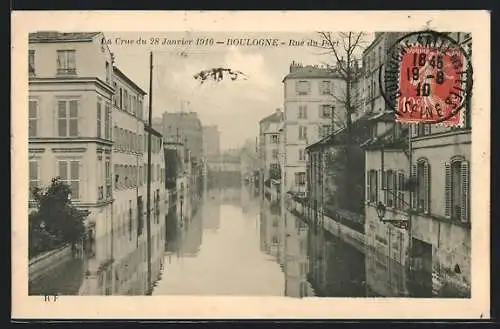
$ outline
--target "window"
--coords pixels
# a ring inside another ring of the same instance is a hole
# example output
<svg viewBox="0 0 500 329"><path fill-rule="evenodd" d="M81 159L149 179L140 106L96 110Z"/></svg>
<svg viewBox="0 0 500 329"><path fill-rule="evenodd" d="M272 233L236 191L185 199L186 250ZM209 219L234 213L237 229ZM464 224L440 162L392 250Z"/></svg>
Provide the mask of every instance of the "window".
<svg viewBox="0 0 500 329"><path fill-rule="evenodd" d="M105 131L105 139L110 140L111 140L112 133L111 116L111 109L110 104L106 103L105 106L105 123L104 127Z"/></svg>
<svg viewBox="0 0 500 329"><path fill-rule="evenodd" d="M121 87L119 90L119 108L122 109L123 109L123 90Z"/></svg>
<svg viewBox="0 0 500 329"><path fill-rule="evenodd" d="M377 171L375 170L369 170L367 174L367 200L370 202L378 202L378 182Z"/></svg>
<svg viewBox="0 0 500 329"><path fill-rule="evenodd" d="M412 165L413 174L416 179L417 186L416 187L416 192L412 200L413 205L412 205L414 209L427 213L431 212L430 211L430 175L429 171L430 167L428 161L423 159L417 160L417 164Z"/></svg>
<svg viewBox="0 0 500 329"><path fill-rule="evenodd" d="M306 160L305 153L304 149L299 149L299 161L304 161Z"/></svg>
<svg viewBox="0 0 500 329"><path fill-rule="evenodd" d="M303 140L306 139L307 139L307 127L305 126L299 126L299 139Z"/></svg>
<svg viewBox="0 0 500 329"><path fill-rule="evenodd" d="M278 144L279 140L279 136L277 135L272 135L271 138L271 143L274 144Z"/></svg>
<svg viewBox="0 0 500 329"><path fill-rule="evenodd" d="M29 50L28 64L29 68L29 73L30 75L34 75L35 73L35 50Z"/></svg>
<svg viewBox="0 0 500 329"><path fill-rule="evenodd" d="M330 125L324 125L320 127L320 137L322 138L327 136L332 133L332 126Z"/></svg>
<svg viewBox="0 0 500 329"><path fill-rule="evenodd" d="M445 215L453 220L458 220L464 222L468 222L470 219L470 189L469 191L470 181L469 165L468 161L461 159L454 159L450 162L445 162Z"/></svg>
<svg viewBox="0 0 500 329"><path fill-rule="evenodd" d="M276 150L272 150L272 158L274 159L278 159L278 157L279 151L275 149Z"/></svg>
<svg viewBox="0 0 500 329"><path fill-rule="evenodd" d="M320 117L325 118L331 118L333 111L334 108L332 106L328 105L320 105Z"/></svg>
<svg viewBox="0 0 500 329"><path fill-rule="evenodd" d="M389 207L395 207L395 196L396 198L395 191L396 181L397 175L391 170L387 170L385 174L384 180L384 203Z"/></svg>
<svg viewBox="0 0 500 329"><path fill-rule="evenodd" d="M79 177L80 175L79 170L80 162L76 160L58 160L58 175L61 179L61 181L69 185L71 189L71 199L79 199Z"/></svg>
<svg viewBox="0 0 500 329"><path fill-rule="evenodd" d="M114 93L113 98L113 104L118 107L118 93L117 82L113 82Z"/></svg>
<svg viewBox="0 0 500 329"><path fill-rule="evenodd" d="M311 86L310 82L308 81L297 81L296 84L296 89L297 95L306 95L310 94Z"/></svg>
<svg viewBox="0 0 500 329"><path fill-rule="evenodd" d="M114 171L115 177L114 184L116 190L118 188L119 178L120 178L119 175L120 173L119 166L115 164L114 167Z"/></svg>
<svg viewBox="0 0 500 329"><path fill-rule="evenodd" d="M108 84L110 82L110 78L109 67L110 66L108 61L106 61L105 65L106 79L105 79Z"/></svg>
<svg viewBox="0 0 500 329"><path fill-rule="evenodd" d="M76 74L76 66L75 57L76 51L74 50L58 50L57 53L57 73L60 74Z"/></svg>
<svg viewBox="0 0 500 329"><path fill-rule="evenodd" d="M58 100L58 136L63 137L78 136L78 100Z"/></svg>
<svg viewBox="0 0 500 329"><path fill-rule="evenodd" d="M307 106L305 105L299 105L299 109L298 116L299 119L306 119L307 117Z"/></svg>
<svg viewBox="0 0 500 329"><path fill-rule="evenodd" d="M305 172L298 172L296 173L295 174L295 184L299 186L301 186L305 185Z"/></svg>
<svg viewBox="0 0 500 329"><path fill-rule="evenodd" d="M99 100L97 103L97 138L101 138L102 124L101 122L102 118L101 107L101 103Z"/></svg>
<svg viewBox="0 0 500 329"><path fill-rule="evenodd" d="M330 95L331 93L331 81L323 81L321 82L320 83L320 94L323 95Z"/></svg>
<svg viewBox="0 0 500 329"><path fill-rule="evenodd" d="M111 166L110 159L106 159L105 165L106 193L106 197L108 198L112 198L112 181Z"/></svg>
<svg viewBox="0 0 500 329"><path fill-rule="evenodd" d="M39 172L38 161L36 160L30 160L29 163L29 200L33 200L33 194L34 190L39 184Z"/></svg>
<svg viewBox="0 0 500 329"><path fill-rule="evenodd" d="M431 131L431 126L432 125L428 124L419 123L416 128L417 130L417 136L425 136L430 135Z"/></svg>
<svg viewBox="0 0 500 329"><path fill-rule="evenodd" d="M128 110L129 106L128 107L129 99L128 92L126 89L124 92L124 109L127 110Z"/></svg>
<svg viewBox="0 0 500 329"><path fill-rule="evenodd" d="M395 203L395 207L399 209L405 209L405 196L404 187L405 177L404 172L398 172L397 175L396 191L397 197Z"/></svg>
<svg viewBox="0 0 500 329"><path fill-rule="evenodd" d="M38 134L37 128L38 124L38 101L34 100L29 100L29 137L36 137Z"/></svg>

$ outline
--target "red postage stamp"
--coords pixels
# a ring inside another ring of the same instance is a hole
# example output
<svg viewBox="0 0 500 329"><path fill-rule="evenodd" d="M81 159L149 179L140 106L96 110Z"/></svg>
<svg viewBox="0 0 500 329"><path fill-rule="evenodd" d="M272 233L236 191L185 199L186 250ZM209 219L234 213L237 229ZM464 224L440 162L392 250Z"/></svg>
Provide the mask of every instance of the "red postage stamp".
<svg viewBox="0 0 500 329"><path fill-rule="evenodd" d="M409 123L440 123L452 126L461 125L463 111L459 111L465 106L470 89L470 67L467 55L461 47L450 38L440 33L426 31L400 39L393 48L387 64L384 70L384 80L381 85L386 86L384 99L389 102L394 109L397 121Z"/></svg>
<svg viewBox="0 0 500 329"><path fill-rule="evenodd" d="M460 112L453 113L465 96L466 91L461 78L464 65L463 55L457 50L444 53L438 50L416 45L409 48L407 53L403 55L399 75L399 88L401 92L397 105L398 121L434 122L443 117L448 118L442 122L454 125L460 124Z"/></svg>

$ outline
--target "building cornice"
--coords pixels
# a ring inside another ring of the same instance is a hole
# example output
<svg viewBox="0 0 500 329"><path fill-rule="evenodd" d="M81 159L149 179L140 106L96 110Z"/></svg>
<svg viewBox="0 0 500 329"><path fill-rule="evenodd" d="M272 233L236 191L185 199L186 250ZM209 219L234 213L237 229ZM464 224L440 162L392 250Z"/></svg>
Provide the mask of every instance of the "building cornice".
<svg viewBox="0 0 500 329"><path fill-rule="evenodd" d="M109 92L109 93L114 94L114 88L109 84L103 81L97 77L69 77L65 76L57 77L38 77L34 76L29 78L29 84L50 84L48 83L56 84L69 84L88 83L92 83L97 85Z"/></svg>
<svg viewBox="0 0 500 329"><path fill-rule="evenodd" d="M96 143L102 145L109 146L113 146L113 141L98 138L86 137L29 137L29 144L46 144L50 143L59 144L77 144Z"/></svg>

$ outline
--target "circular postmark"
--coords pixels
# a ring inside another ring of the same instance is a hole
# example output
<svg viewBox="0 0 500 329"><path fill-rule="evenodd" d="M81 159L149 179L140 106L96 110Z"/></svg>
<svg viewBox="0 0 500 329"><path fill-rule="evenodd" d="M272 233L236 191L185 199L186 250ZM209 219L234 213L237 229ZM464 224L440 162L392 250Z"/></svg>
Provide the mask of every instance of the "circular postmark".
<svg viewBox="0 0 500 329"><path fill-rule="evenodd" d="M442 123L448 125L461 125L463 117L462 109L471 96L472 84L472 67L469 55L460 44L447 34L429 30L409 33L398 39L388 50L386 60L379 69L379 84L381 93L387 105L394 111L397 121L409 123Z"/></svg>

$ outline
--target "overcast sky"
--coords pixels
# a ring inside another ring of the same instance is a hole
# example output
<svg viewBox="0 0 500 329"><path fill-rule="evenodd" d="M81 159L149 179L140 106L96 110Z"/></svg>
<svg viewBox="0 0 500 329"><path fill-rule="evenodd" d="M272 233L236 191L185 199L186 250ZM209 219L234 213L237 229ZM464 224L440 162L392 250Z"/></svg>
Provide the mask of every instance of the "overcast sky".
<svg viewBox="0 0 500 329"><path fill-rule="evenodd" d="M159 117L164 111L173 112L180 111L182 102L190 102L184 110L197 112L203 125L217 124L221 133L221 148L226 149L241 146L247 139L255 139L258 133L258 120L279 108L283 108L283 89L282 80L288 72L291 61L295 60L304 64L320 64L331 59L321 54L319 49L307 46L253 47L244 46L232 47L225 45L203 46L122 45L116 44L116 38L127 40L145 39L149 43L150 38L154 37L172 39L194 39L205 36L222 41L232 38L276 38L288 43L289 39L300 40L320 40L316 33L263 33L211 33L210 35L197 33L114 33L106 32L104 36L112 42L109 47L115 55L116 65L145 91L149 92L149 52L153 50L153 117ZM192 77L200 70L220 67L243 71L249 78L245 80L215 82L211 81L201 84ZM180 56L183 51L187 56Z"/></svg>

